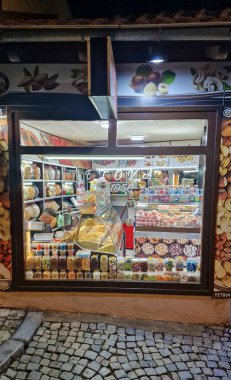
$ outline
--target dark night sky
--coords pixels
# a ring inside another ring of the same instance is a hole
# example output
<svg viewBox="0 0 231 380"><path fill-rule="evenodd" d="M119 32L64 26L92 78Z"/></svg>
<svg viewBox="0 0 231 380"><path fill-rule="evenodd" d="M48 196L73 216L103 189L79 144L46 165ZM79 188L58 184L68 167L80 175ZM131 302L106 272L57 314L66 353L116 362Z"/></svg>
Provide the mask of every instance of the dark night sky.
<svg viewBox="0 0 231 380"><path fill-rule="evenodd" d="M77 0L68 0L68 1L73 18L83 17L84 18L112 17L119 14L123 16L132 15L139 15L143 13L157 13L163 11L174 12L181 9L188 11L193 10L205 9L212 10L220 10L231 6L231 0L206 0L202 1L196 0L129 0L85 0L81 1Z"/></svg>

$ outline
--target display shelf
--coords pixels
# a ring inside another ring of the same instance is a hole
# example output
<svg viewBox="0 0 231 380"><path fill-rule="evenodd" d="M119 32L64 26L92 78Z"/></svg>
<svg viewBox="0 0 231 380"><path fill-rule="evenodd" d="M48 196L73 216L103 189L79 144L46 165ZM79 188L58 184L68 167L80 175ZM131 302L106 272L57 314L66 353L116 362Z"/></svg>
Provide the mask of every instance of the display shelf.
<svg viewBox="0 0 231 380"><path fill-rule="evenodd" d="M162 232L167 232L192 233L199 233L201 232L201 228L199 227L164 227L146 226L136 226L136 231L141 231Z"/></svg>
<svg viewBox="0 0 231 380"><path fill-rule="evenodd" d="M74 197L78 196L76 194L73 194L69 195L62 195L63 198L71 197L76 196Z"/></svg>
<svg viewBox="0 0 231 380"><path fill-rule="evenodd" d="M24 201L25 204L34 203L39 202L44 200L44 198L35 198L35 199Z"/></svg>
<svg viewBox="0 0 231 380"><path fill-rule="evenodd" d="M62 180L44 180L44 182L52 183L63 182Z"/></svg>
<svg viewBox="0 0 231 380"><path fill-rule="evenodd" d="M158 202L141 201L140 200L137 202L137 206L141 206L141 207L145 204L146 206L146 204L150 205L154 204L155 205L163 205L161 204L168 205L175 205L190 206L194 206L198 205L198 206L202 204L202 202L184 202L186 203L182 202L166 202L158 201L160 202L156 201Z"/></svg>
<svg viewBox="0 0 231 380"><path fill-rule="evenodd" d="M41 179L25 179L22 181L26 184L36 182L43 182L43 180Z"/></svg>

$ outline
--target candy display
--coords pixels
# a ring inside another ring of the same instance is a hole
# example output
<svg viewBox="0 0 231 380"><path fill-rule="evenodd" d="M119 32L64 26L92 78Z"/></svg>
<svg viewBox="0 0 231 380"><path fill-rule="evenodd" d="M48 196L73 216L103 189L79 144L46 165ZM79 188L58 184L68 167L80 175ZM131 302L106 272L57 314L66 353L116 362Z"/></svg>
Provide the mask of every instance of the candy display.
<svg viewBox="0 0 231 380"><path fill-rule="evenodd" d="M75 193L74 185L72 184L64 183L63 186L63 195L71 195Z"/></svg>
<svg viewBox="0 0 231 380"><path fill-rule="evenodd" d="M66 180L70 181L74 181L75 179L76 172L73 169L65 168L63 174L63 179Z"/></svg>
<svg viewBox="0 0 231 380"><path fill-rule="evenodd" d="M149 189L145 189L140 195L139 199L141 202L170 203L179 203L202 202L203 198L203 190L198 188L197 186L170 186L166 185L162 186L155 186L153 182L152 185Z"/></svg>
<svg viewBox="0 0 231 380"><path fill-rule="evenodd" d="M24 199L25 201L30 200L31 200L38 197L39 195L39 190L37 186L33 185L24 185L23 187L23 191Z"/></svg>

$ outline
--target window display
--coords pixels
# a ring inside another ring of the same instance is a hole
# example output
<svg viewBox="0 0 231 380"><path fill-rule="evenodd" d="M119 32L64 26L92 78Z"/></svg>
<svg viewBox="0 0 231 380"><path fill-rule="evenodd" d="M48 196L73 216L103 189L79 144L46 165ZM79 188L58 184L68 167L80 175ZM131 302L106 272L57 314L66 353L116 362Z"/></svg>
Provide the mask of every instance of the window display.
<svg viewBox="0 0 231 380"><path fill-rule="evenodd" d="M205 162L205 156L194 156L173 155L171 156L142 156L131 159L125 157L118 160L90 160L86 170L74 166L65 166L62 159L47 156L45 161L35 156L32 158L22 157L24 217L25 265L25 279L49 281L57 280L74 281L132 281L160 283L201 283L201 244L203 212L203 201ZM121 195L127 200L121 213L121 203L114 204L114 198ZM125 242L127 233L133 241L126 246Z"/></svg>

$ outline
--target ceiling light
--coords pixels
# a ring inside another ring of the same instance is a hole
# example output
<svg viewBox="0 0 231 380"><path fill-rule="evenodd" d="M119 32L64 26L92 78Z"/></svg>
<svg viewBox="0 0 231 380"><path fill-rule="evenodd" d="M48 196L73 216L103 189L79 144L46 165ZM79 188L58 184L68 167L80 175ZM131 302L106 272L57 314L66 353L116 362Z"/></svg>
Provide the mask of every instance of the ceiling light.
<svg viewBox="0 0 231 380"><path fill-rule="evenodd" d="M132 141L140 141L144 140L144 135L131 135L130 138Z"/></svg>
<svg viewBox="0 0 231 380"><path fill-rule="evenodd" d="M100 126L103 128L108 129L109 128L109 124L108 121L102 121L104 122L100 122Z"/></svg>
<svg viewBox="0 0 231 380"><path fill-rule="evenodd" d="M154 63L158 64L156 63L161 63L165 61L165 59L159 56L155 56L157 57L153 57L150 61L150 62Z"/></svg>
<svg viewBox="0 0 231 380"><path fill-rule="evenodd" d="M85 156L87 155L71 156L72 155L66 156L55 156L49 155L51 156L46 156L46 159L51 160L99 160L97 161L106 160L142 160L146 158L143 156L127 156L109 155L94 155L90 156L92 155Z"/></svg>

